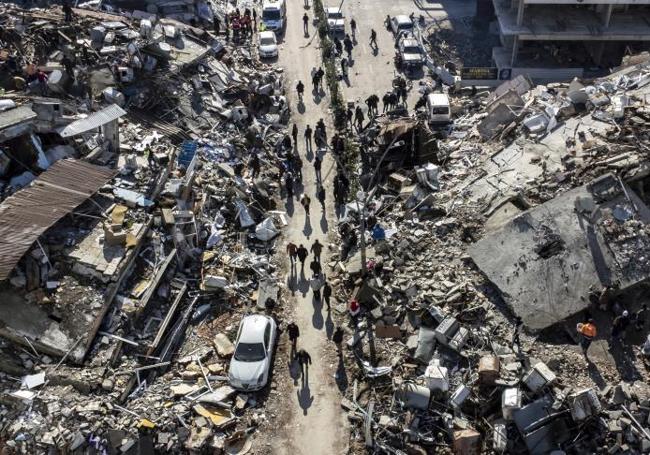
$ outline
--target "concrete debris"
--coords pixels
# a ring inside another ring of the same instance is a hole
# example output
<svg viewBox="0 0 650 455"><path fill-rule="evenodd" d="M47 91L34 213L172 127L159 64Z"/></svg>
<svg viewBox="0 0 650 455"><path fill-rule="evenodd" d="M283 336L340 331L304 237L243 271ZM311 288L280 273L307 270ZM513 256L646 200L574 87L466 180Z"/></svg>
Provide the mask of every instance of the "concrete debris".
<svg viewBox="0 0 650 455"><path fill-rule="evenodd" d="M226 361L233 353L239 320L253 307L260 277L277 283L279 267L273 254L287 217L278 207L282 178L291 150L284 147L289 116L282 71L259 61L250 51L255 41L240 34L231 43L213 32L213 14L232 14L225 3L195 6L155 2L135 12L93 2L71 8L72 21L67 15L65 5L24 9L9 2L0 5L0 214L16 209L22 216L1 216L0 224L15 230L0 242L11 247L17 263L2 262L8 278L0 284L0 336L0 378L7 398L1 404L3 446L13 453L172 453L251 449L253 433L266 419L253 392L239 393L229 386ZM33 237L22 254L16 232L26 233L19 241ZM257 309L276 318L282 307ZM57 216L44 225L43 212ZM29 197L38 200L19 206Z"/></svg>
<svg viewBox="0 0 650 455"><path fill-rule="evenodd" d="M361 382L346 397L358 406L349 411L353 442L368 448L368 437L380 453L525 453L590 453L646 450L650 418L647 358L646 295L640 290L648 283L649 229L646 182L650 171L645 150L650 149L650 137L644 129L650 114L646 106L650 65L645 62L599 79L534 86L526 77L506 82L487 97L462 90L448 90L455 117L450 125L429 124L423 99L434 88L422 85L420 107L410 116L379 115L360 131L355 142L360 154L355 166L362 191L343 200L340 207L338 253L332 257L335 279L342 283L339 299L360 303L361 312L351 318L352 342L346 345ZM392 365L391 380L365 376L368 366ZM590 319L598 331L591 336L584 328ZM373 417L369 436L367 416L372 402ZM633 406L631 419L622 407Z"/></svg>

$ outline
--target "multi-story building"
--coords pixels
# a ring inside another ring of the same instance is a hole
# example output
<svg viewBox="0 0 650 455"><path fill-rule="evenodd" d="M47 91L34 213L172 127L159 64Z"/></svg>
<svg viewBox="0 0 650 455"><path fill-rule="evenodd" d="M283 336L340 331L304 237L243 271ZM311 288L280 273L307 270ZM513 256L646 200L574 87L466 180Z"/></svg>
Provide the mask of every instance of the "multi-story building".
<svg viewBox="0 0 650 455"><path fill-rule="evenodd" d="M499 70L512 69L512 77L525 73L535 80L540 82L565 80L577 76L589 76L620 64L625 54L647 49L650 45L650 0L492 0L499 27L501 46L493 48L493 59Z"/></svg>

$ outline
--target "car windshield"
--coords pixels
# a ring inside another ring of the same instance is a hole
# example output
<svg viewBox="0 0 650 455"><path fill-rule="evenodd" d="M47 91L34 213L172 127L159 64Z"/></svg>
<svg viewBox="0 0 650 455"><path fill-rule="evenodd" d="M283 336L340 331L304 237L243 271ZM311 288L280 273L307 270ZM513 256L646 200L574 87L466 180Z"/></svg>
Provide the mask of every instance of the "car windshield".
<svg viewBox="0 0 650 455"><path fill-rule="evenodd" d="M411 54L420 54L421 52L420 47L416 45L417 46L405 46L404 49L404 53Z"/></svg>
<svg viewBox="0 0 650 455"><path fill-rule="evenodd" d="M413 26L412 27L412 23L408 22L404 23L400 23L397 28L401 31L407 30L411 30Z"/></svg>
<svg viewBox="0 0 650 455"><path fill-rule="evenodd" d="M432 115L433 114L449 114L449 107L445 106L432 106L430 111Z"/></svg>
<svg viewBox="0 0 650 455"><path fill-rule="evenodd" d="M262 16L263 20L277 20L281 19L281 15L279 10L264 10Z"/></svg>
<svg viewBox="0 0 650 455"><path fill-rule="evenodd" d="M262 343L239 343L236 350L234 354L234 358L239 361L246 362L255 362L263 360L266 356L264 346Z"/></svg>
<svg viewBox="0 0 650 455"><path fill-rule="evenodd" d="M328 17L331 19L339 19L343 18L343 16L341 12L331 11L329 12L328 13Z"/></svg>
<svg viewBox="0 0 650 455"><path fill-rule="evenodd" d="M272 37L264 37L260 39L260 44L263 45L271 45L275 44L275 39Z"/></svg>

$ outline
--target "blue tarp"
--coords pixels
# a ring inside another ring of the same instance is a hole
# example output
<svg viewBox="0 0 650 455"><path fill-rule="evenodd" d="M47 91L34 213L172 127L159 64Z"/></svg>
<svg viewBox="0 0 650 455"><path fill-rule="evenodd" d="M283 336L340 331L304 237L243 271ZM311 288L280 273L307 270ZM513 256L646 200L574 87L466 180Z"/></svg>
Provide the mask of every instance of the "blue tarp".
<svg viewBox="0 0 650 455"><path fill-rule="evenodd" d="M181 150L177 160L179 165L186 168L189 166L196 153L199 144L195 141L184 141L181 145Z"/></svg>

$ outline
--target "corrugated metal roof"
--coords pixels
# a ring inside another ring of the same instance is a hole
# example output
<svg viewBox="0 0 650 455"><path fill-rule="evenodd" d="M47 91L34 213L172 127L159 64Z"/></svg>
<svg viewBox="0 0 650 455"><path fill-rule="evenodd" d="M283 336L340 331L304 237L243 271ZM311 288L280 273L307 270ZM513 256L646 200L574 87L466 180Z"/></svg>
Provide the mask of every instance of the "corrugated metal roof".
<svg viewBox="0 0 650 455"><path fill-rule="evenodd" d="M87 117L73 122L63 128L60 132L61 137L70 137L90 131L108 123L109 122L115 120L127 113L115 103L99 111L91 114Z"/></svg>
<svg viewBox="0 0 650 455"><path fill-rule="evenodd" d="M0 129L7 128L18 124L22 122L34 119L38 115L28 106L20 106L15 108L1 112L0 113Z"/></svg>
<svg viewBox="0 0 650 455"><path fill-rule="evenodd" d="M55 163L29 186L4 200L0 206L0 281L8 278L17 263L39 237L50 227L86 200L115 175L115 170L72 159L62 159Z"/></svg>

